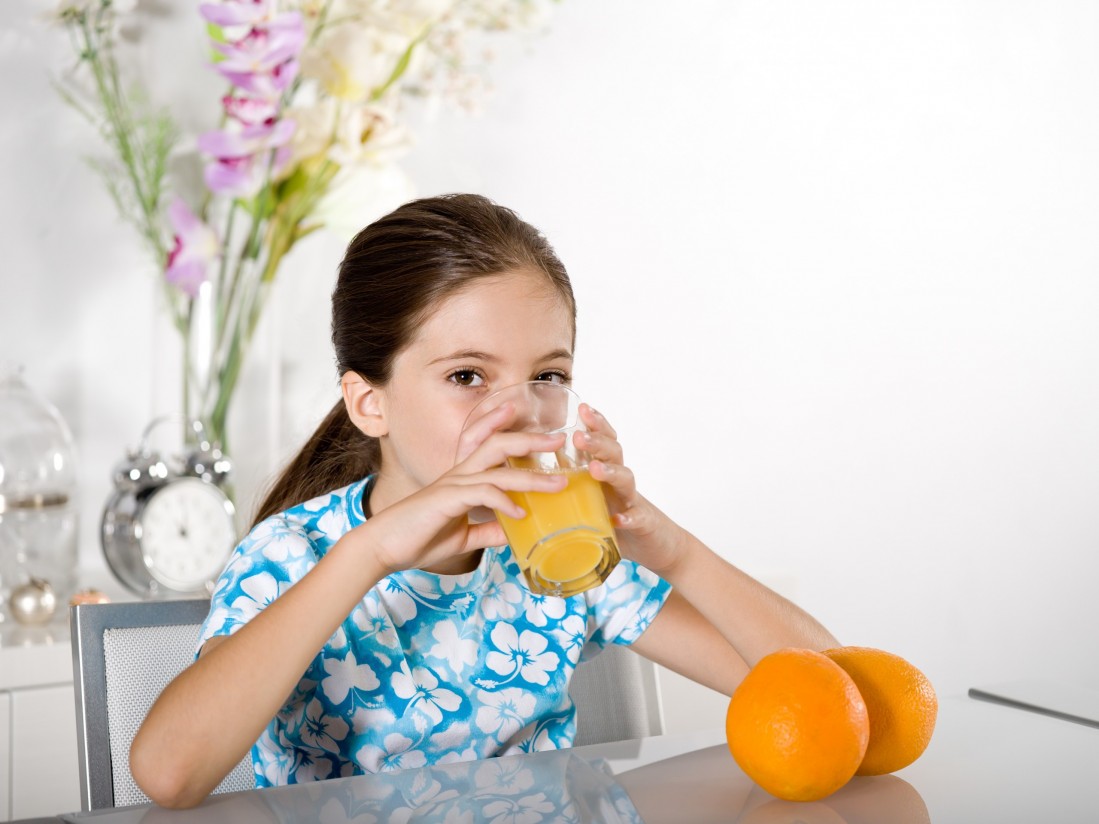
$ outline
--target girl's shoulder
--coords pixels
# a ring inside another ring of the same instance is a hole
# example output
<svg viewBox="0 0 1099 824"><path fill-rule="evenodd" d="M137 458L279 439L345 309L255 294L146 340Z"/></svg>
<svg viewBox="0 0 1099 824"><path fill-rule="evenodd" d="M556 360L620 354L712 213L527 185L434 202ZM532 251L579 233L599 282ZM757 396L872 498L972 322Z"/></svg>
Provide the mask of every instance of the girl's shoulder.
<svg viewBox="0 0 1099 824"><path fill-rule="evenodd" d="M372 480L371 476L296 505L273 515L256 524L249 533L244 542L254 544L264 542L272 538L296 535L312 543L334 541L350 530L365 521L362 502L364 490Z"/></svg>

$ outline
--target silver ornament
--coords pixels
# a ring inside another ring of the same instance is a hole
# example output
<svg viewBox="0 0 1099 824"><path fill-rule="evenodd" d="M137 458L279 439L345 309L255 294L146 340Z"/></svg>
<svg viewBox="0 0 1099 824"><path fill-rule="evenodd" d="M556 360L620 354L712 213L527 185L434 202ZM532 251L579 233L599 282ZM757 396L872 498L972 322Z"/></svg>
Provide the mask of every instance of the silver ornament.
<svg viewBox="0 0 1099 824"><path fill-rule="evenodd" d="M57 599L51 586L47 581L37 578L31 578L29 582L14 589L10 595L10 609L14 618L18 623L26 625L39 625L48 623L55 613L57 605Z"/></svg>

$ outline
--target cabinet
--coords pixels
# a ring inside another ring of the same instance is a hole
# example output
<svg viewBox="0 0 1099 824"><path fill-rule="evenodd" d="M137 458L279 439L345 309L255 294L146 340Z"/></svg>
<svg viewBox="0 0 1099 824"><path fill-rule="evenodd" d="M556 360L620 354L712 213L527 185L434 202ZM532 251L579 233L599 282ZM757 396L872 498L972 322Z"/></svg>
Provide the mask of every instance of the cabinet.
<svg viewBox="0 0 1099 824"><path fill-rule="evenodd" d="M0 623L0 822L16 819L55 815L80 809L79 770L71 646L67 610L61 609L49 625L41 627L24 627L10 620ZM99 588L115 601L134 600L132 596L106 575L92 572L81 574L80 586Z"/></svg>
<svg viewBox="0 0 1099 824"><path fill-rule="evenodd" d="M7 622L0 627L0 820L52 815L79 809L79 782L74 692L67 616L61 616L48 627L26 628Z"/></svg>
<svg viewBox="0 0 1099 824"><path fill-rule="evenodd" d="M10 740L11 700L10 695L5 692L0 692L0 741L5 745L0 747L0 820L5 820L11 818L10 801L10 775L11 753L7 745Z"/></svg>

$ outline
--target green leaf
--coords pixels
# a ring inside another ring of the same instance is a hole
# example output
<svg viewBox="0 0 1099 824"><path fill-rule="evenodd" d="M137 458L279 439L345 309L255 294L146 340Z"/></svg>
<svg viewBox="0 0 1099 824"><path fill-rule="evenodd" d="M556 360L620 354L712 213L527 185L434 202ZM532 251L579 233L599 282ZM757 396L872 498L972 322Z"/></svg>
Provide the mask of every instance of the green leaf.
<svg viewBox="0 0 1099 824"><path fill-rule="evenodd" d="M219 43L227 43L228 39L223 28L211 22L207 22L206 27L207 34L210 40ZM218 63L223 61L227 58L221 52L216 49L211 49L211 58L213 63Z"/></svg>
<svg viewBox="0 0 1099 824"><path fill-rule="evenodd" d="M407 70L410 64L412 55L416 47L423 41L426 36L427 32L425 32L413 40L402 54L386 82L380 87L374 90L371 95L371 101L376 101L382 98L385 94L404 74Z"/></svg>

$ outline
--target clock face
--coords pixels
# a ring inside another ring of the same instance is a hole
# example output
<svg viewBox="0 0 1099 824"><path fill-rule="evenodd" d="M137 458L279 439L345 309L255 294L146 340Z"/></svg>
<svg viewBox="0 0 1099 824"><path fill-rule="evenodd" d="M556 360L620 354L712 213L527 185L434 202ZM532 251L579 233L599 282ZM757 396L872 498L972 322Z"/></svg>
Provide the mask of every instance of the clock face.
<svg viewBox="0 0 1099 824"><path fill-rule="evenodd" d="M140 517L140 543L146 566L154 580L164 586L177 591L191 591L201 589L220 574L235 543L235 530L232 504L218 488L197 478L185 478L176 480L155 491L146 502Z"/></svg>

